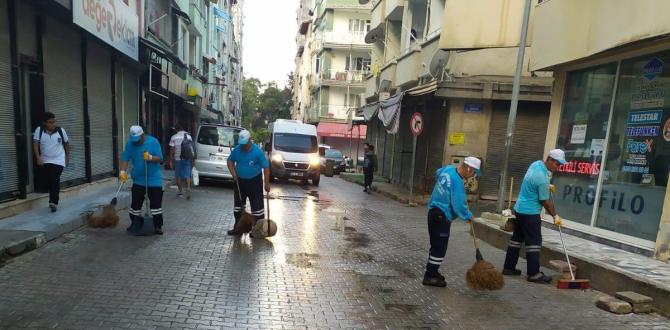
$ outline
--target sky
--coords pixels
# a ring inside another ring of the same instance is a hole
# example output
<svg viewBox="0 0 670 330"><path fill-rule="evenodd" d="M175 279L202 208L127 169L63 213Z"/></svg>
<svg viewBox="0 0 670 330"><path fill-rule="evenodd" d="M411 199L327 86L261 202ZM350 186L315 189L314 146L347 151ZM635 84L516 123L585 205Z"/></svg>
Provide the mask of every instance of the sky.
<svg viewBox="0 0 670 330"><path fill-rule="evenodd" d="M244 0L243 60L244 77L254 77L260 79L264 83L275 81L281 87L285 86L288 73L295 70L295 56L297 49L295 39L298 27L296 21L297 10L299 5L299 0Z"/></svg>

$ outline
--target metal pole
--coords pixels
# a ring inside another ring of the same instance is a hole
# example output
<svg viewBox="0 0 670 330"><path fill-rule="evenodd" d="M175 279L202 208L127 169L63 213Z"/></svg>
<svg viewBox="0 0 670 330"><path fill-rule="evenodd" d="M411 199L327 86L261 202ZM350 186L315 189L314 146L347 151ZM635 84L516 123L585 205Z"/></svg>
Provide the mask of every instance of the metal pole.
<svg viewBox="0 0 670 330"><path fill-rule="evenodd" d="M416 154L417 136L413 134L413 147L411 165L410 175L409 182L410 195L409 196L409 206L413 206L414 205L413 201L414 189L413 185L414 183L414 178L415 160Z"/></svg>
<svg viewBox="0 0 670 330"><path fill-rule="evenodd" d="M520 81L524 58L528 26L531 4L531 0L526 0L525 3L524 13L516 64L516 68L513 85L513 91L510 109L507 126L505 146L505 153L498 195L497 211L501 212L504 206L505 190L508 173L509 159L513 140L513 136L515 125L520 88Z"/></svg>

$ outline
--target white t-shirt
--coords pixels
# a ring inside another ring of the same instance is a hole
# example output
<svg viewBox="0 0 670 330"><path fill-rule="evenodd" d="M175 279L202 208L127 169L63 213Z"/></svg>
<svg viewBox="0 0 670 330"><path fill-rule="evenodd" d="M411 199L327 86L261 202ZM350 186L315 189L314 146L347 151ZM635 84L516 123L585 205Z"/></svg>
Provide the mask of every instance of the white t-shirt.
<svg viewBox="0 0 670 330"><path fill-rule="evenodd" d="M43 131L40 141L40 131L44 129L40 126L35 130L33 140L39 143L40 147L40 154L42 159L45 164L48 163L58 165L65 167L65 159L66 155L64 145L64 143L68 143L69 139L65 130L61 128L64 141L61 141L61 137L57 130L54 130L51 134L45 130Z"/></svg>
<svg viewBox="0 0 670 330"><path fill-rule="evenodd" d="M174 147L175 149L174 159L177 160L181 160L181 145L184 139L184 134L187 134L187 139L192 141L192 137L186 132L182 130L173 135L170 140L169 145L170 147Z"/></svg>

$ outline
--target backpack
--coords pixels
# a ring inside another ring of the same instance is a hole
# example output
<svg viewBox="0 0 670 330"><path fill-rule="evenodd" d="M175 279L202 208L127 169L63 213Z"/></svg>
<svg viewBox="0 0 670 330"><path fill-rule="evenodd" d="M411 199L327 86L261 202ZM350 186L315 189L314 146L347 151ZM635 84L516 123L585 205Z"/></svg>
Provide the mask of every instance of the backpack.
<svg viewBox="0 0 670 330"><path fill-rule="evenodd" d="M195 157L195 151L193 141L188 139L188 134L184 132L184 137L182 142L181 143L181 148L180 159L183 160L193 160Z"/></svg>
<svg viewBox="0 0 670 330"><path fill-rule="evenodd" d="M61 144L65 150L65 143L68 143L64 141L64 135L61 127L56 127L56 130L59 135L61 140ZM42 126L39 127L39 132L38 139L39 143L41 143L41 139L44 132L44 130Z"/></svg>

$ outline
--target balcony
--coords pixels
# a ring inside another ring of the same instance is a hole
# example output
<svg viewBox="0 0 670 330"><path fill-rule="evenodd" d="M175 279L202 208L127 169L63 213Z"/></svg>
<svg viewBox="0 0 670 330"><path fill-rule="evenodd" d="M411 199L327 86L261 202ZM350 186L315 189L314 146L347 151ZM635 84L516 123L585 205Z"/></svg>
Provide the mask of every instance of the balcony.
<svg viewBox="0 0 670 330"><path fill-rule="evenodd" d="M384 8L385 18L393 20L402 20L403 13L404 7L404 0L385 0L384 2L385 10Z"/></svg>
<svg viewBox="0 0 670 330"><path fill-rule="evenodd" d="M370 45L365 43L365 34L361 33L345 32L347 33L327 31L322 33L320 36L315 39L315 45L314 49L318 51L324 48L337 49L371 49Z"/></svg>
<svg viewBox="0 0 670 330"><path fill-rule="evenodd" d="M395 84L398 86L402 86L410 84L414 82L418 81L418 76L421 71L421 64L422 58L420 49L413 49L399 58L397 67L396 72L396 79Z"/></svg>
<svg viewBox="0 0 670 330"><path fill-rule="evenodd" d="M371 17L371 28L375 28L381 26L385 21L385 0L381 0L377 2L376 2L373 9L372 8Z"/></svg>
<svg viewBox="0 0 670 330"><path fill-rule="evenodd" d="M313 76L312 85L316 87L323 86L341 86L358 87L365 88L365 78L369 73L369 71L336 70L329 69L321 72Z"/></svg>
<svg viewBox="0 0 670 330"><path fill-rule="evenodd" d="M351 9L364 11L369 12L372 8L372 2L363 5L359 4L358 0L321 0L321 2L317 4L315 12L317 17L321 17L326 9Z"/></svg>
<svg viewBox="0 0 670 330"><path fill-rule="evenodd" d="M336 121L346 122L348 118L349 111L355 111L356 107L352 107L341 105L319 105L313 108L313 109L319 120Z"/></svg>

